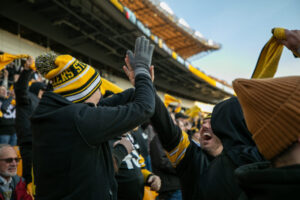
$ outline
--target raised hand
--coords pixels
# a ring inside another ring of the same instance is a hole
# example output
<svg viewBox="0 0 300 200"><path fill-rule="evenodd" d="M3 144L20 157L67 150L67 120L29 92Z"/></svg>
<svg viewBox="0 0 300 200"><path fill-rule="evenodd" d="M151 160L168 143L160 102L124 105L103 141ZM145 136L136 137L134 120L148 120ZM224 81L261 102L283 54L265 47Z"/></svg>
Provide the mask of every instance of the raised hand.
<svg viewBox="0 0 300 200"><path fill-rule="evenodd" d="M149 40L147 39L143 36L136 38L135 48L134 53L132 51L128 50L127 53L129 60L130 65L134 72L135 76L139 75L140 74L145 74L151 77L150 74L150 67L152 59L153 52L154 50L154 46L153 44L149 44Z"/></svg>

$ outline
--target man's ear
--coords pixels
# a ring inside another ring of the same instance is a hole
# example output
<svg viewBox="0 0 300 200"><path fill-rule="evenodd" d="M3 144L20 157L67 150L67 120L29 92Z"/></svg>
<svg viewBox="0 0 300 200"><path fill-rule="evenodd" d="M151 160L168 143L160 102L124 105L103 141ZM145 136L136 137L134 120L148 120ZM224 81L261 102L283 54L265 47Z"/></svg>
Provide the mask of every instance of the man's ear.
<svg viewBox="0 0 300 200"><path fill-rule="evenodd" d="M297 142L300 143L300 137L299 135Z"/></svg>

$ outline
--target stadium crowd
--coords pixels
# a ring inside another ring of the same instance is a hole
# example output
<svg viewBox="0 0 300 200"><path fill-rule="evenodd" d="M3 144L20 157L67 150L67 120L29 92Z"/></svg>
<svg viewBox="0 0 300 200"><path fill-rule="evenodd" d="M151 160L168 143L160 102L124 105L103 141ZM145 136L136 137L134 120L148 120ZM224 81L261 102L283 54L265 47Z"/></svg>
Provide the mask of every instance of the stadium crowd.
<svg viewBox="0 0 300 200"><path fill-rule="evenodd" d="M212 113L205 113L193 108L183 112L179 104L175 107L163 102L157 94L154 85L154 68L151 64L154 47L144 36L137 38L134 51L128 50L125 59L124 71L133 87L117 94L109 93L103 95L100 91L101 77L97 70L69 55L60 55L50 52L39 56L35 59L27 55L21 55L22 59L18 65L12 60L20 58L3 52L1 57L0 108L0 199L9 200L89 199L109 199L130 200L153 199L163 200L226 199L230 200L259 199L298 199L300 186L300 129L300 75L276 78L260 76L259 78L233 80L233 86L236 96L216 104ZM276 43L283 45L292 51L297 58L300 54L300 30L284 30L284 37L275 39ZM22 177L16 175L19 161L22 160Z"/></svg>

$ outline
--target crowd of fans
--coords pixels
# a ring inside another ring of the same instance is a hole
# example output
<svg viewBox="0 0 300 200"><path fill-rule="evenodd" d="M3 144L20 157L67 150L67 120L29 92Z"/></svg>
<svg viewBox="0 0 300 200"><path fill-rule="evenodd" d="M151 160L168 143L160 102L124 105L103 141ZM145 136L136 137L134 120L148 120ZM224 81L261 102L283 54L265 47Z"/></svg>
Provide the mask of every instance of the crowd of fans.
<svg viewBox="0 0 300 200"><path fill-rule="evenodd" d="M100 95L101 75L92 67L69 55L43 54L35 59L28 57L20 62L12 62L2 69L0 79L0 199L6 200L55 199L111 199L130 200L153 199L163 200L226 199L297 199L300 182L299 176L300 162L300 76L259 79L237 79L232 83L237 96L223 101L215 106L212 113L203 113L196 111L193 115L165 105L156 93L154 85L154 68L151 63L154 46L144 37L139 37L136 41L134 52L128 51L123 69L134 87L118 94ZM296 56L300 55L300 31L285 30L286 38L277 41L290 49ZM17 175L18 162L22 159L22 177ZM20 149L20 157L15 150L16 144Z"/></svg>

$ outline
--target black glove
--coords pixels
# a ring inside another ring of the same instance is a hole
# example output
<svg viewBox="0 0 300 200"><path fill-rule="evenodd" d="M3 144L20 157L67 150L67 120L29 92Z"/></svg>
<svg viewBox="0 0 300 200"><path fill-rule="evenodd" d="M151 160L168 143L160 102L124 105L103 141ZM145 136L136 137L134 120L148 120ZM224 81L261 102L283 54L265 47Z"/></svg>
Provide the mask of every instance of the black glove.
<svg viewBox="0 0 300 200"><path fill-rule="evenodd" d="M141 36L136 39L134 54L133 53L133 52L129 50L128 49L127 54L129 57L130 64L134 71L136 76L139 74L145 74L150 77L149 69L151 64L153 52L154 50L154 46L153 44L149 44L149 40L144 37L146 36Z"/></svg>

